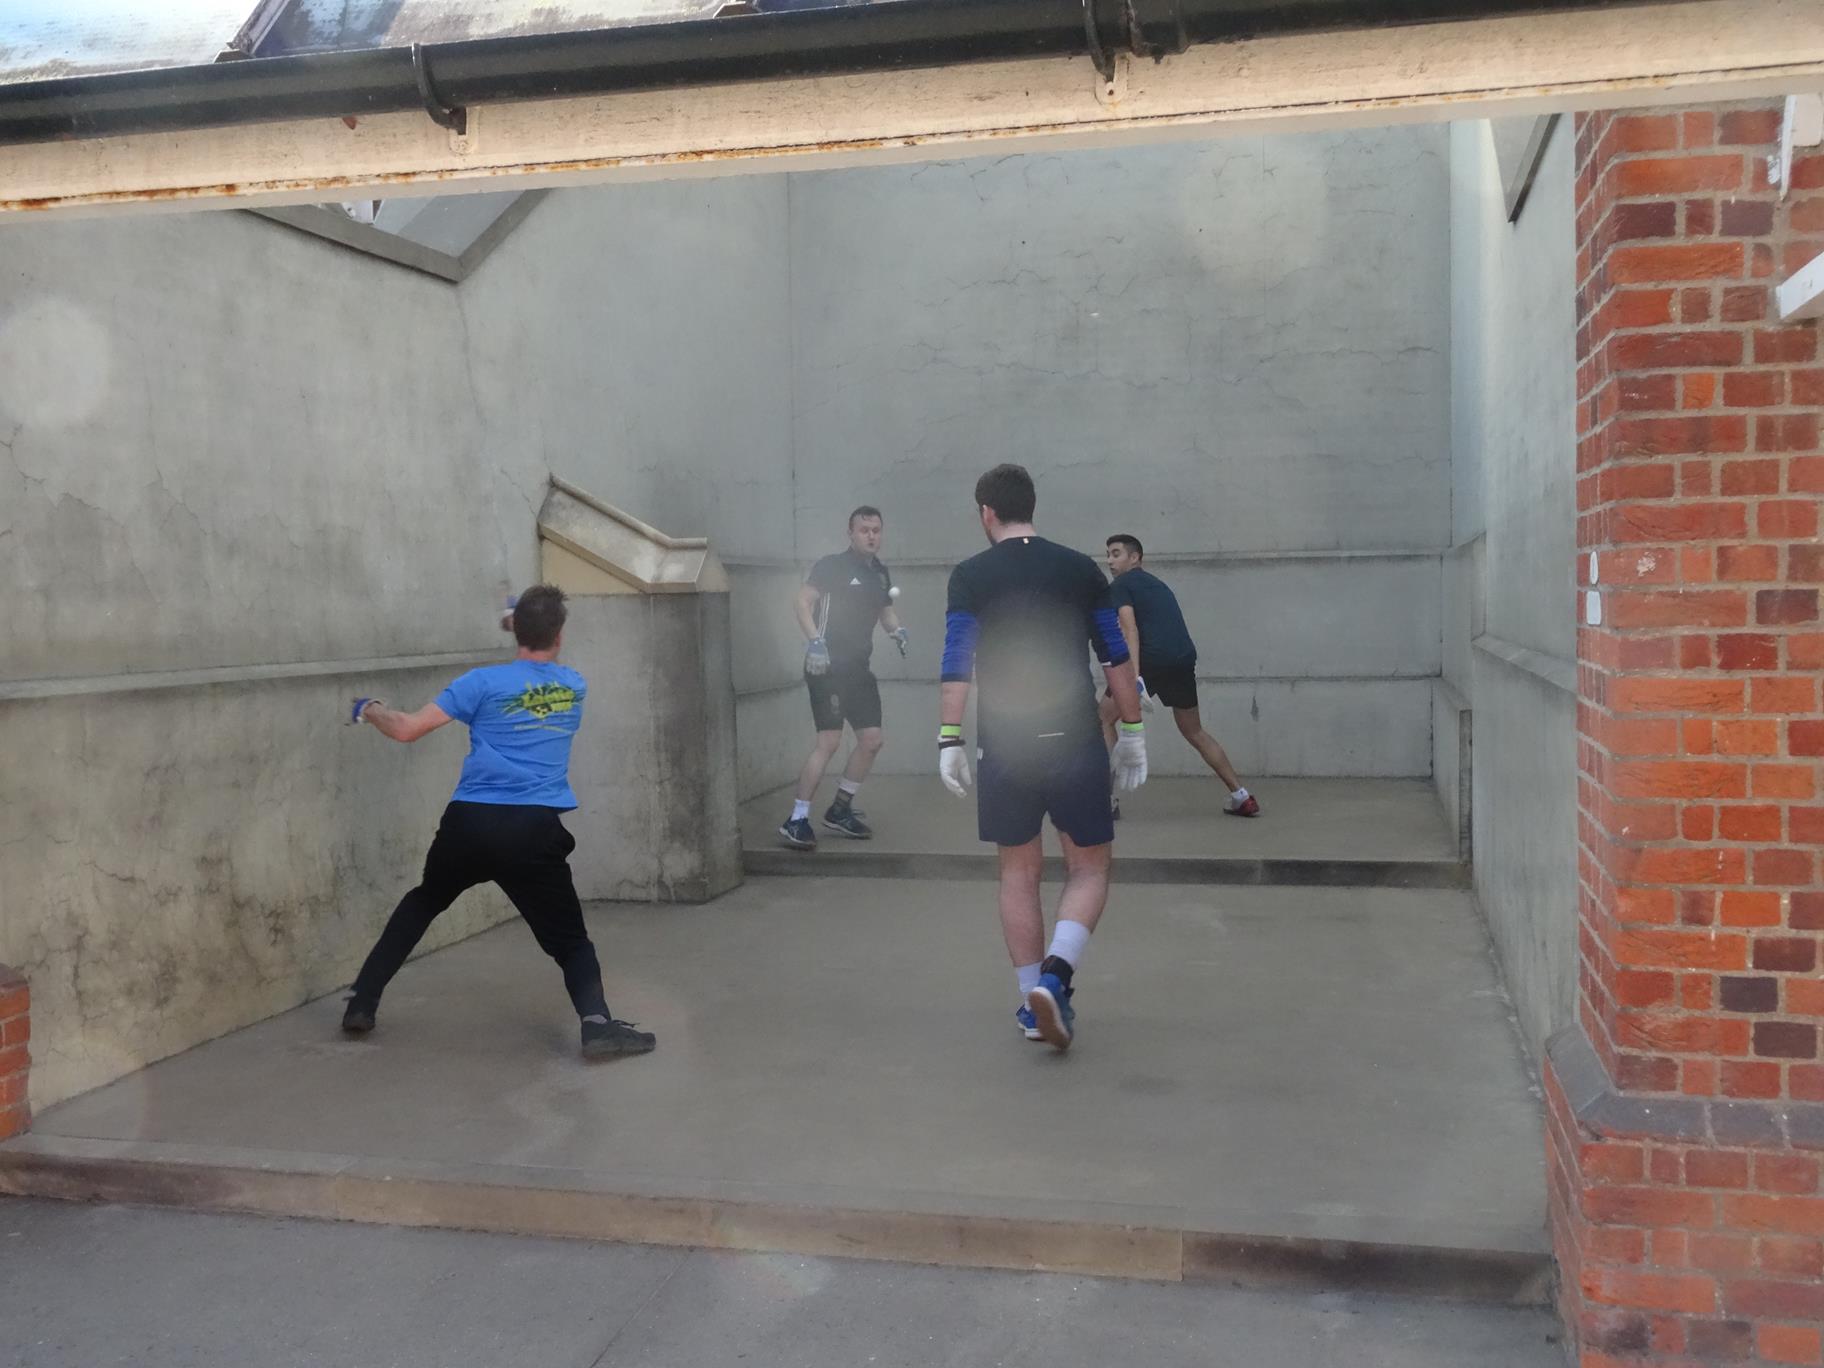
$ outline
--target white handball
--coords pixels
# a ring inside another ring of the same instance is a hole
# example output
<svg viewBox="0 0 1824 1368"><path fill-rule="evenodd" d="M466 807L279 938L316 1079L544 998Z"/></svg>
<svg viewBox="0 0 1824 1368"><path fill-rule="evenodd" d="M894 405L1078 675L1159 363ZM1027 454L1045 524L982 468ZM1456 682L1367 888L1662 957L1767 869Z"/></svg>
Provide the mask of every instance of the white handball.
<svg viewBox="0 0 1824 1368"><path fill-rule="evenodd" d="M896 601L900 595L900 587L896 585L888 588L888 596L890 601Z"/></svg>

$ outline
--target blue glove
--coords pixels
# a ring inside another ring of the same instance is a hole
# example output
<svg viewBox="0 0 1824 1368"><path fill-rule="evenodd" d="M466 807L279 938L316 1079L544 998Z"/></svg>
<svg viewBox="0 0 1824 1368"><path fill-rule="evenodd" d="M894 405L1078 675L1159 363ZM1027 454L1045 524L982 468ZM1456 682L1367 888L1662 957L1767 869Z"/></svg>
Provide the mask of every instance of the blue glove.
<svg viewBox="0 0 1824 1368"><path fill-rule="evenodd" d="M376 698L362 696L353 698L347 725L358 725L363 719L365 708L383 702Z"/></svg>
<svg viewBox="0 0 1824 1368"><path fill-rule="evenodd" d="M889 634L897 646L902 659L908 655L909 636L907 630L902 626Z"/></svg>
<svg viewBox="0 0 1824 1368"><path fill-rule="evenodd" d="M805 673L811 676L821 676L828 673L831 667L831 662L827 646L822 637L816 637L811 640L807 648L804 665Z"/></svg>

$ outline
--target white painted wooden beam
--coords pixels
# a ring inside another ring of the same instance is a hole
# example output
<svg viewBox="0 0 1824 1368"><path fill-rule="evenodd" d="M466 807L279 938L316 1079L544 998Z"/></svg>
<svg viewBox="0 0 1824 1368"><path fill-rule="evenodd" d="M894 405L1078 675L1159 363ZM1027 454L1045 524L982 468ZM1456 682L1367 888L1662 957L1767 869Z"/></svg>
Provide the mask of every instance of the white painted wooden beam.
<svg viewBox="0 0 1824 1368"><path fill-rule="evenodd" d="M1781 143L1773 182L1781 191L1783 198L1790 188L1795 149L1819 145L1824 139L1824 94L1802 94L1789 97L1786 102L1782 124ZM1824 16L1820 16L1819 23L1824 23Z"/></svg>
<svg viewBox="0 0 1824 1368"><path fill-rule="evenodd" d="M491 106L472 110L468 137L457 139L416 112L343 121L321 120L0 148L0 209L88 213L261 205L497 188L509 176L521 187L845 166L1218 135L1768 96L1824 85L1824 33L1819 0L1690 0L1603 10L1326 34L1302 34L1198 48L1162 63L1126 63L1106 88L1084 60L1053 59Z"/></svg>
<svg viewBox="0 0 1824 1368"><path fill-rule="evenodd" d="M1820 255L1779 287L1776 292L1781 317L1788 322L1824 318L1824 255Z"/></svg>

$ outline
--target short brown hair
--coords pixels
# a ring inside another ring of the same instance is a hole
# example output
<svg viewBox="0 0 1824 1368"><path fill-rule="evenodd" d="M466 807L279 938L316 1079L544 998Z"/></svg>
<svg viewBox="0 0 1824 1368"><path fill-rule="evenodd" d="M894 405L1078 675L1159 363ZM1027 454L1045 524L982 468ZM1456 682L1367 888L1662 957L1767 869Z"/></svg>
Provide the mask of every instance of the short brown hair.
<svg viewBox="0 0 1824 1368"><path fill-rule="evenodd" d="M1036 506L1036 491L1031 476L1024 468L1016 464L1000 464L982 475L975 486L976 505L989 507L1003 523L1025 523L1032 519Z"/></svg>
<svg viewBox="0 0 1824 1368"><path fill-rule="evenodd" d="M523 648L535 651L549 650L554 646L567 620L564 591L553 585L539 584L526 589L519 597L512 614L512 626L516 641Z"/></svg>
<svg viewBox="0 0 1824 1368"><path fill-rule="evenodd" d="M1144 552L1142 544L1138 538L1132 534L1122 533L1108 537L1105 546L1123 545L1127 547L1137 559L1144 560Z"/></svg>
<svg viewBox="0 0 1824 1368"><path fill-rule="evenodd" d="M865 505L857 507L848 517L848 526L851 530L858 519L869 517L879 519L884 523L884 519L879 509L872 506Z"/></svg>

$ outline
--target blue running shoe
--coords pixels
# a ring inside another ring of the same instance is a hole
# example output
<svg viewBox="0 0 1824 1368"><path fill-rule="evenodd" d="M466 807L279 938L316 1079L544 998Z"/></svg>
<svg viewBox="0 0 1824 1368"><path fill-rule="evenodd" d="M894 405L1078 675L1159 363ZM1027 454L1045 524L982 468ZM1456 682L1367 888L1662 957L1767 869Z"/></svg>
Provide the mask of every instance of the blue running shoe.
<svg viewBox="0 0 1824 1368"><path fill-rule="evenodd" d="M1041 1038L1060 1051L1068 1049L1073 1037L1074 1010L1071 1005L1072 990L1066 988L1056 975L1047 973L1041 976L1039 984L1027 994L1026 1004Z"/></svg>
<svg viewBox="0 0 1824 1368"><path fill-rule="evenodd" d="M1016 1011L1016 1021L1026 1039L1030 1041L1039 1042L1043 1040L1032 1011L1023 1004Z"/></svg>

